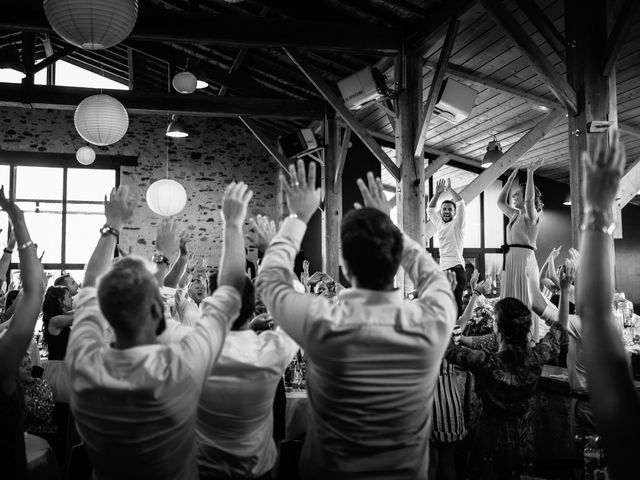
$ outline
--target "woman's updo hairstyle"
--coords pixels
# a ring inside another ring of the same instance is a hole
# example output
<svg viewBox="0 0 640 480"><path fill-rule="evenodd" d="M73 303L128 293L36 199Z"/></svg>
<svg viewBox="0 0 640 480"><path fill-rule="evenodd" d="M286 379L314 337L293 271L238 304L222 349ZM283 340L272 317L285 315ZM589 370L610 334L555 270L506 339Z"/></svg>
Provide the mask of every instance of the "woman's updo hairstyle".
<svg viewBox="0 0 640 480"><path fill-rule="evenodd" d="M495 317L498 331L506 343L513 346L526 346L528 343L528 334L531 328L531 313L528 307L519 300L511 297L507 297L497 302L494 308Z"/></svg>

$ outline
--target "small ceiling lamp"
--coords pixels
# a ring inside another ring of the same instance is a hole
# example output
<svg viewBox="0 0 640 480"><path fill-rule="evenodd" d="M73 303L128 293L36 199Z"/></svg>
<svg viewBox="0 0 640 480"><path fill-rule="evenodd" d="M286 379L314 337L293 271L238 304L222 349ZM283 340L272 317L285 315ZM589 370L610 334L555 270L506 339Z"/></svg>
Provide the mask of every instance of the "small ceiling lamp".
<svg viewBox="0 0 640 480"><path fill-rule="evenodd" d="M0 70L9 70L20 75L17 76L20 80L26 76L23 62L21 60L19 51L17 46L13 45L8 45L0 50Z"/></svg>
<svg viewBox="0 0 640 480"><path fill-rule="evenodd" d="M197 80L196 76L192 73L188 71L184 71L177 74L173 77L172 84L176 91L182 94L191 94L196 90L197 86Z"/></svg>
<svg viewBox="0 0 640 480"><path fill-rule="evenodd" d="M133 29L137 19L138 11L138 0L44 0L43 5L46 17L54 31L70 44L89 50L98 50L112 47L120 43L127 38Z"/></svg>
<svg viewBox="0 0 640 480"><path fill-rule="evenodd" d="M482 161L481 168L487 168L502 157L503 154L500 143L497 140L496 136L493 136L493 140L489 142L487 147L487 151L484 156Z"/></svg>
<svg viewBox="0 0 640 480"><path fill-rule="evenodd" d="M179 119L177 115L172 115L172 120L169 124L166 131L166 136L174 138L184 138L190 136L184 125Z"/></svg>
<svg viewBox="0 0 640 480"><path fill-rule="evenodd" d="M166 178L157 181L150 185L146 194L146 200L149 207L153 212L161 216L167 217L175 215L181 212L185 207L187 200L187 195L186 191L182 185L176 181L168 178L169 171L168 162L168 143L167 146L166 171Z"/></svg>
<svg viewBox="0 0 640 480"><path fill-rule="evenodd" d="M567 193L567 194L564 201L563 200L563 205L567 206L571 206L572 205L570 193Z"/></svg>
<svg viewBox="0 0 640 480"><path fill-rule="evenodd" d="M119 101L108 95L99 94L87 97L80 103L76 109L74 117L74 122L76 129L82 138L88 142L95 145L104 146L110 145L119 141L125 134L128 128L129 122L128 114L125 108Z"/></svg>
<svg viewBox="0 0 640 480"><path fill-rule="evenodd" d="M83 165L90 165L95 161L96 155L95 151L91 147L87 146L83 146L77 150L76 154L76 158L79 163Z"/></svg>
<svg viewBox="0 0 640 480"><path fill-rule="evenodd" d="M192 60L190 70L196 78L197 80L196 88L199 89L207 88L209 85L206 79L205 73L202 68L198 60Z"/></svg>

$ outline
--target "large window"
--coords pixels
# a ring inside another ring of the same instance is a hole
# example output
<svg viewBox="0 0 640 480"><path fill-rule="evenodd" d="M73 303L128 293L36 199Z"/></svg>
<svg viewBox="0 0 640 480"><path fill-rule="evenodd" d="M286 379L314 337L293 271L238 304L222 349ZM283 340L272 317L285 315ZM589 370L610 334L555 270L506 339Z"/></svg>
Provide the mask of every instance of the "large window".
<svg viewBox="0 0 640 480"><path fill-rule="evenodd" d="M82 280L82 271L95 246L96 235L88 235L88 232L96 232L104 224L104 196L117 184L118 172L116 168L85 168L0 165L0 180L22 210L33 241L38 244L38 255L44 254L42 262L46 270L57 276L61 270L67 270L78 280ZM0 216L0 228L7 232L7 215L3 212ZM18 256L16 250L12 261L17 268Z"/></svg>

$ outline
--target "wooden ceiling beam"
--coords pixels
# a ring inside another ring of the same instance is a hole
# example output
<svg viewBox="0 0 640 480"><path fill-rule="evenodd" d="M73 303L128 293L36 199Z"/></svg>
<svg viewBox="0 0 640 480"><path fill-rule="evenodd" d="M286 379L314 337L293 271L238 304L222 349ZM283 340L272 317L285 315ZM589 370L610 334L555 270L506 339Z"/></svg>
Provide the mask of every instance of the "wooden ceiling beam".
<svg viewBox="0 0 640 480"><path fill-rule="evenodd" d="M480 2L493 19L514 42L531 64L534 69L546 83L550 90L563 105L573 114L577 114L577 97L576 93L566 80L560 75L548 59L535 44L517 21L507 9L501 0L480 0Z"/></svg>
<svg viewBox="0 0 640 480"><path fill-rule="evenodd" d="M325 107L323 102L237 97L220 97L202 94L183 95L176 93L139 92L124 90L90 89L71 87L52 87L35 85L28 91L16 84L0 84L0 107L12 107L61 110L74 110L81 101L91 95L102 93L110 95L122 103L129 113L153 115L157 114L166 115L172 113L191 116L222 117L236 117L240 115L268 118L323 118Z"/></svg>
<svg viewBox="0 0 640 480"><path fill-rule="evenodd" d="M400 179L400 169L388 156L349 110L345 106L343 100L337 96L327 83L322 78L318 71L309 65L304 57L296 49L284 48L287 54L309 81L318 91L351 129L360 139L376 158L391 174L398 182Z"/></svg>
<svg viewBox="0 0 640 480"><path fill-rule="evenodd" d="M565 57L566 41L540 7L532 0L515 0L520 8L535 27L560 58L564 60Z"/></svg>
<svg viewBox="0 0 640 480"><path fill-rule="evenodd" d="M448 155L440 155L434 160L429 163L425 169L425 183L441 168L452 158Z"/></svg>
<svg viewBox="0 0 640 480"><path fill-rule="evenodd" d="M624 44L635 18L635 14L640 4L639 0L625 0L617 16L610 33L604 50L603 67L603 76L609 76L615 65L618 56Z"/></svg>
<svg viewBox="0 0 640 480"><path fill-rule="evenodd" d="M625 207L637 195L640 190L640 162L637 162L623 177L620 182L619 192L618 195L620 208Z"/></svg>
<svg viewBox="0 0 640 480"><path fill-rule="evenodd" d="M352 131L349 126L345 126L344 131L342 135L340 145L337 154L336 158L336 162L335 175L333 181L333 193L340 191L340 187L342 180L342 176L347 155L349 148L351 144L350 140Z"/></svg>
<svg viewBox="0 0 640 480"><path fill-rule="evenodd" d="M265 18L254 16L197 13L141 8L134 30L128 40L141 41L188 43L235 47L279 48L285 46L300 48L336 51L368 52L380 54L393 54L400 51L402 44L402 36L400 31L395 29L370 26L275 18ZM0 30L11 31L52 32L40 1L26 0L19 2L10 2L3 7L3 12L0 18Z"/></svg>
<svg viewBox="0 0 640 480"><path fill-rule="evenodd" d="M422 116L422 123L419 129L414 150L414 155L418 156L423 154L425 140L429 126L443 81L447 65L454 45L459 23L455 17L452 17L449 22L444 42L435 70ZM422 88L422 78L420 78L420 88Z"/></svg>
<svg viewBox="0 0 640 480"><path fill-rule="evenodd" d="M64 58L68 55L76 51L79 48L72 45L66 45L65 47L42 60L34 66L34 74L41 70L51 65Z"/></svg>
<svg viewBox="0 0 640 480"><path fill-rule="evenodd" d="M287 175L289 174L287 166L290 162L289 159L284 156L262 131L251 119L241 116L239 116L240 121L244 124L281 168Z"/></svg>
<svg viewBox="0 0 640 480"><path fill-rule="evenodd" d="M628 125L620 123L618 125L619 130L623 133L638 138L640 138L640 128L635 127Z"/></svg>

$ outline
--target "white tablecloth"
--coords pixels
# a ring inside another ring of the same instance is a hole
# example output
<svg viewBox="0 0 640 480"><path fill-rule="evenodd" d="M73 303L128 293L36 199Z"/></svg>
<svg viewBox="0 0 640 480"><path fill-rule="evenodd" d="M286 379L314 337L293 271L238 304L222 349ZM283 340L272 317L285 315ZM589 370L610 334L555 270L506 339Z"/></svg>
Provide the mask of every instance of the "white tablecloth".
<svg viewBox="0 0 640 480"><path fill-rule="evenodd" d="M308 401L307 391L292 391L287 393L286 394L286 408L285 441L293 440L306 433L307 429Z"/></svg>

